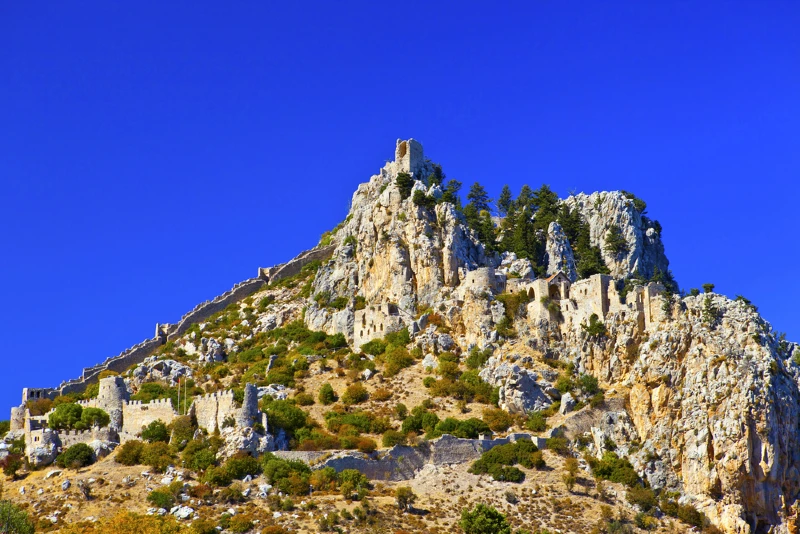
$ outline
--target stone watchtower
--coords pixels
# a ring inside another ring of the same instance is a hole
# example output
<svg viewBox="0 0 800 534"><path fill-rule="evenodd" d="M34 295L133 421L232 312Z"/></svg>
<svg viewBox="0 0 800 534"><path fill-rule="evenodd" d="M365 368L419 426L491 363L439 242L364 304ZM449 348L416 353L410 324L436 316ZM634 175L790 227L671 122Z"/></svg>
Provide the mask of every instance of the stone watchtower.
<svg viewBox="0 0 800 534"><path fill-rule="evenodd" d="M425 163L422 145L414 139L404 140L398 139L396 143L395 160L397 167L397 172L406 172L411 174L417 179L422 179L426 178L418 175Z"/></svg>
<svg viewBox="0 0 800 534"><path fill-rule="evenodd" d="M109 414L111 421L111 427L118 431L122 428L123 410L123 404L129 400L129 393L123 378L119 376L111 376L100 379L99 384L99 391L97 401L97 407L105 411Z"/></svg>
<svg viewBox="0 0 800 534"><path fill-rule="evenodd" d="M248 427L252 427L253 423L258 421L258 414L259 410L258 405L258 388L252 384L246 383L244 390L244 397L242 407L238 413L236 419L237 425L242 428Z"/></svg>

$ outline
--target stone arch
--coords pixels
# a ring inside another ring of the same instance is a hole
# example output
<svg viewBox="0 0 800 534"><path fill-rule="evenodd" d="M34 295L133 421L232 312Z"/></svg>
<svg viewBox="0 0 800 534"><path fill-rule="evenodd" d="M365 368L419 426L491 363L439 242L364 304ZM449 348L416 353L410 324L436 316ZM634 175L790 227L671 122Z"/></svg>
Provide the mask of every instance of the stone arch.
<svg viewBox="0 0 800 534"><path fill-rule="evenodd" d="M535 299L535 293L533 288L530 288L528 292L528 297L531 299Z"/></svg>

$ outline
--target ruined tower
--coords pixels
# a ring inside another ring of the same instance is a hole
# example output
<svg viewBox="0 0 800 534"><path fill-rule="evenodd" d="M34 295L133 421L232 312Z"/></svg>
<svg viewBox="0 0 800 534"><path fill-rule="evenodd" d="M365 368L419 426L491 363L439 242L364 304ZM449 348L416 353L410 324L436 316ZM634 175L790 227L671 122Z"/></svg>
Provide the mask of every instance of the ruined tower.
<svg viewBox="0 0 800 534"><path fill-rule="evenodd" d="M244 393L244 397L241 408L238 414L237 413L236 424L240 427L252 427L254 422L258 422L259 409L258 406L258 389L252 384L245 384Z"/></svg>
<svg viewBox="0 0 800 534"><path fill-rule="evenodd" d="M97 401L97 406L109 414L111 421L111 427L118 431L121 429L123 416L123 404L129 400L129 394L123 378L119 376L111 376L100 379L99 384L99 391Z"/></svg>
<svg viewBox="0 0 800 534"><path fill-rule="evenodd" d="M417 179L423 180L426 177L418 175L424 166L424 158L422 145L414 139L404 140L398 139L396 143L395 160L397 167L397 172L406 172L411 174Z"/></svg>

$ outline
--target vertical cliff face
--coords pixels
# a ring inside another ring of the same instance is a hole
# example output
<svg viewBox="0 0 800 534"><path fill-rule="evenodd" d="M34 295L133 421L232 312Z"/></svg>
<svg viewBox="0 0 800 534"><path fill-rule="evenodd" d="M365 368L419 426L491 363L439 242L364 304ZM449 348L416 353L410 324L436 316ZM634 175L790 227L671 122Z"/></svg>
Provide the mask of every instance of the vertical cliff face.
<svg viewBox="0 0 800 534"><path fill-rule="evenodd" d="M600 248L603 253L603 257L615 278L624 278L636 272L649 279L657 267L662 273L667 271L669 263L664 252L664 247L657 230L658 226L638 210L633 200L620 191L596 192L589 195L582 193L569 197L563 201L570 209L577 210L589 225L591 234L591 244ZM619 227L627 245L627 251L617 254L606 249L606 240L609 230L614 226Z"/></svg>

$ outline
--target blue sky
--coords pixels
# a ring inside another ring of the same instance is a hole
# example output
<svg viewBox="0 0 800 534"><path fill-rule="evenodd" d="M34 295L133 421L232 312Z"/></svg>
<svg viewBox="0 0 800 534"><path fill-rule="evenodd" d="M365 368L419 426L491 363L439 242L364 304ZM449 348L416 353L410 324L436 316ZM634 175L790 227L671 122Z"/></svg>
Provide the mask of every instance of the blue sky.
<svg viewBox="0 0 800 534"><path fill-rule="evenodd" d="M356 3L269 3L141 2L121 6L99 1L57 4L5 3L0 9L0 199L3 371L0 375L0 406L17 404L22 386L52 386L152 335L156 322L174 322L186 311L268 266L291 258L344 218L353 190L392 157L396 138L416 137L449 176L468 184L479 180L495 197L503 185L548 184L563 196L570 191L629 189L647 201L649 214L661 222L672 271L684 289L713 281L719 293L748 296L777 329L800 341L798 265L800 246L797 218L800 162L800 4L796 2L707 2Z"/></svg>

